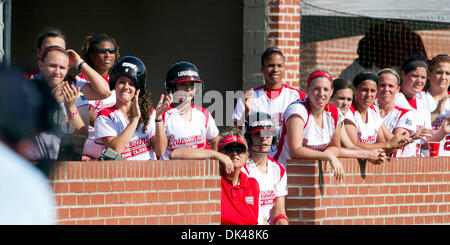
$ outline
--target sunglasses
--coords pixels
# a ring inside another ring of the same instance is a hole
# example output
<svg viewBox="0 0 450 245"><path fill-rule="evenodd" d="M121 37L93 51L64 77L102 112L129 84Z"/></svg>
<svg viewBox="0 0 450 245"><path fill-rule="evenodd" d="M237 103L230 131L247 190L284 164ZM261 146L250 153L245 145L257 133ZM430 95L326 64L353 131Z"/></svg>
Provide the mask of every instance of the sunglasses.
<svg viewBox="0 0 450 245"><path fill-rule="evenodd" d="M116 48L107 48L109 49L105 48L100 48L96 50L96 53L105 54L107 51L111 54L115 54L116 50Z"/></svg>
<svg viewBox="0 0 450 245"><path fill-rule="evenodd" d="M226 154L230 154L234 152L236 152L238 154L242 154L246 152L246 148L241 146L227 146L223 148L223 150Z"/></svg>

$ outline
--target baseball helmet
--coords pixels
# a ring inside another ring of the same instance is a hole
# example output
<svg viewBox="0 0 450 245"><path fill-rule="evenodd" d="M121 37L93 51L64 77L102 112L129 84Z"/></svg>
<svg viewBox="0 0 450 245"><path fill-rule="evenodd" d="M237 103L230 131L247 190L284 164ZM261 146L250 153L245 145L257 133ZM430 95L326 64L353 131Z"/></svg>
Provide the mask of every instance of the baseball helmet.
<svg viewBox="0 0 450 245"><path fill-rule="evenodd" d="M262 136L268 137L273 136L272 145L277 145L277 136L278 132L272 119L270 115L266 113L260 112L256 112L251 114L246 118L245 123L245 132L244 136L250 148L253 144L250 135L258 133Z"/></svg>
<svg viewBox="0 0 450 245"><path fill-rule="evenodd" d="M182 61L174 64L171 66L166 75L165 86L168 93L174 93L176 90L175 84L180 82L189 81L193 81L196 83L201 83L202 85L202 90L203 88L203 82L200 78L199 76L197 67L193 64L189 62Z"/></svg>
<svg viewBox="0 0 450 245"><path fill-rule="evenodd" d="M121 76L126 76L133 80L136 84L136 88L142 90L146 89L147 72L144 64L139 58L132 56L125 56L120 59L116 62L112 68L110 78L109 84L110 90L114 90L115 88L117 78ZM143 93L139 93L142 95Z"/></svg>

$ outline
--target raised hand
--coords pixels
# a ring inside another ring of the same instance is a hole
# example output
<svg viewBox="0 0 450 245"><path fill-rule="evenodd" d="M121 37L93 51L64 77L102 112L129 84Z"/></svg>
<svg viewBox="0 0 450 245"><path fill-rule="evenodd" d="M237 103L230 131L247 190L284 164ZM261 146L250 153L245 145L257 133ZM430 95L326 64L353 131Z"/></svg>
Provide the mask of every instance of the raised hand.
<svg viewBox="0 0 450 245"><path fill-rule="evenodd" d="M139 99L138 97L140 92L139 88L136 92L132 101L131 111L131 115L130 122L132 118L133 119L140 120L138 119L142 116L141 115L139 104Z"/></svg>
<svg viewBox="0 0 450 245"><path fill-rule="evenodd" d="M162 115L172 103L173 101L173 96L171 93L168 95L164 96L164 94L161 94L160 98L157 105L155 109L156 111L156 120L158 120L162 119Z"/></svg>
<svg viewBox="0 0 450 245"><path fill-rule="evenodd" d="M244 101L245 110L245 114L246 116L250 114L253 103L253 88L249 89L250 90L245 91L243 99Z"/></svg>
<svg viewBox="0 0 450 245"><path fill-rule="evenodd" d="M63 82L61 83L62 87L62 93L65 107L68 112L73 112L77 109L76 108L75 104L78 98L80 92L80 88L75 88L75 86L73 85L71 85L67 82Z"/></svg>
<svg viewBox="0 0 450 245"><path fill-rule="evenodd" d="M64 86L64 83L68 83L66 82L62 82L54 88L52 89L52 93L55 99L58 103L59 104L63 102L64 100L63 92L62 90Z"/></svg>
<svg viewBox="0 0 450 245"><path fill-rule="evenodd" d="M77 63L83 59L73 50L68 48L67 53L69 56L69 67L72 68L77 69Z"/></svg>

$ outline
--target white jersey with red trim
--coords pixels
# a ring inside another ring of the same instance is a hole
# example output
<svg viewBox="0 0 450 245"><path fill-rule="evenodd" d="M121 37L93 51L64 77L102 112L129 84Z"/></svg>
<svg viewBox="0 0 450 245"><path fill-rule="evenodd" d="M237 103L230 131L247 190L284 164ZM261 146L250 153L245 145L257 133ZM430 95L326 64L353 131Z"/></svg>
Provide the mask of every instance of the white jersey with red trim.
<svg viewBox="0 0 450 245"><path fill-rule="evenodd" d="M413 111L413 120L416 126L416 130L424 127L431 129L431 114L425 101L422 93L417 94L415 98L411 99L407 99L405 95L401 92L396 94L395 99L395 105ZM421 140L415 140L414 142L406 146L408 148L412 148L409 150L413 150L416 152L416 156L429 156L429 151L422 149L423 141Z"/></svg>
<svg viewBox="0 0 450 245"><path fill-rule="evenodd" d="M358 137L359 143L371 144L376 143L378 133L379 129L383 123L383 120L380 115L378 107L373 105L368 108L367 114L367 122L365 123L362 118L360 113L352 106L345 115L345 120L348 120L356 126Z"/></svg>
<svg viewBox="0 0 450 245"><path fill-rule="evenodd" d="M253 89L253 102L251 112L262 112L266 113L270 115L275 124L275 128L280 131L282 123L282 116L287 107L293 102L299 99L303 99L306 97L305 93L297 89L291 87L287 85L283 84L281 92L275 91L272 92L266 91L265 86L261 86ZM239 98L236 105L233 115L233 120L236 122L241 120L245 109L244 103L242 98ZM268 155L273 156L276 152L276 145L273 145ZM243 132L245 133L245 128L243 128Z"/></svg>
<svg viewBox="0 0 450 245"><path fill-rule="evenodd" d="M155 121L156 113L154 110L151 114L149 122L143 134L142 131L142 127L138 127L131 138L126 148L120 154L128 160L157 160L156 154L151 147L151 141L155 134ZM130 123L115 106L101 110L95 121L95 143L103 145L102 138L109 137L116 137L122 133L128 125Z"/></svg>
<svg viewBox="0 0 450 245"><path fill-rule="evenodd" d="M97 159L101 154L104 149L104 145L96 144L95 141L95 130L93 126L89 124L88 136L85 143L83 151L83 155L89 156L89 157ZM94 111L96 115L102 110L114 106L116 103L116 95L114 89L111 94L108 98L101 100L89 100L89 105ZM81 89L85 86L90 83L84 75L81 73L76 76L76 87L80 87ZM109 74L105 77L101 76L105 79L105 81L109 83Z"/></svg>
<svg viewBox="0 0 450 245"><path fill-rule="evenodd" d="M165 128L168 141L167 149L165 153L161 158L161 160L169 160L170 153L176 149L186 147L203 149L207 147L207 141L215 138L220 133L216 125L214 119L208 111L204 108L192 105L191 104L192 112L191 121L185 120L179 113L178 109L170 106L163 114L164 129Z"/></svg>
<svg viewBox="0 0 450 245"><path fill-rule="evenodd" d="M280 135L280 141L274 159L279 162L286 168L286 161L291 158L288 145L288 140L286 123L289 118L294 115L298 115L305 123L303 131L303 141L302 146L319 151L324 151L329 145L338 125L339 125L344 121L344 117L337 107L331 104L328 104L323 111L322 122L322 128L315 121L307 99L298 100L288 106L283 116L283 123Z"/></svg>
<svg viewBox="0 0 450 245"><path fill-rule="evenodd" d="M272 209L275 203L275 198L287 196L287 178L285 168L279 163L269 156L268 155L267 168L267 172L263 173L258 169L255 163L251 157L250 159L242 169L247 176L252 177L256 179L259 185L260 189L260 194L261 210L264 218L272 224Z"/></svg>
<svg viewBox="0 0 450 245"><path fill-rule="evenodd" d="M444 111L432 122L431 123L432 128L435 134L439 129L443 121L448 116L450 116L450 100L448 99L445 104ZM439 156L450 156L450 134L447 134L440 142ZM437 102L428 91L424 92L421 92L422 99L423 98L424 98L426 106L427 106L430 112L433 112L436 108L438 104L438 100Z"/></svg>
<svg viewBox="0 0 450 245"><path fill-rule="evenodd" d="M414 116L412 111L407 109L396 106L383 118L383 122L386 128L392 133L393 133L395 129L400 128L407 129L410 133L410 135L414 135L416 130L416 126L414 122ZM411 157L415 156L415 151L410 148L403 147L403 148L391 154L392 157Z"/></svg>

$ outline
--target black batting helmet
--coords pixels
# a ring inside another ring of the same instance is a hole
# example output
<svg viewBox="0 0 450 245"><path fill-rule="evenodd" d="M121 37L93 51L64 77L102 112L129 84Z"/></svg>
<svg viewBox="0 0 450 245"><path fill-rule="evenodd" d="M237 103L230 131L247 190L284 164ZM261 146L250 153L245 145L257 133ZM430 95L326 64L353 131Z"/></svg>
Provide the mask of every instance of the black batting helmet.
<svg viewBox="0 0 450 245"><path fill-rule="evenodd" d="M147 74L146 68L143 62L139 58L132 56L125 56L120 59L116 62L112 68L110 78L109 84L110 90L114 90L117 78L121 76L126 76L132 79L135 83L137 87L136 88L141 90L145 90L146 86ZM144 94L143 92L139 94Z"/></svg>
<svg viewBox="0 0 450 245"><path fill-rule="evenodd" d="M275 124L269 114L261 112L256 112L250 114L245 121L245 136L250 148L253 144L250 135L253 134L258 133L262 136L267 136L265 137L273 136L272 145L277 145L277 129L275 128Z"/></svg>
<svg viewBox="0 0 450 245"><path fill-rule="evenodd" d="M197 83L201 83L203 89L203 82L200 78L197 67L193 64L189 62L182 61L174 64L171 66L166 75L165 86L168 93L174 93L176 90L175 84L180 82L189 81L193 81Z"/></svg>

